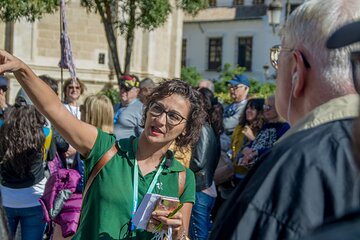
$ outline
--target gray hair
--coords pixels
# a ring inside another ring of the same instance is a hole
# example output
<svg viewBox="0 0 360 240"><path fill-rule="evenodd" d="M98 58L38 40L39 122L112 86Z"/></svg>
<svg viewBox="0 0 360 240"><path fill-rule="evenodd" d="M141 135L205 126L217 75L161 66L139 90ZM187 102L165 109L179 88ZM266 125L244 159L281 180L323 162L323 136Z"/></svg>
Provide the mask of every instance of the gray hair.
<svg viewBox="0 0 360 240"><path fill-rule="evenodd" d="M200 83L205 83L206 87L207 88L211 91L214 92L214 83L210 80L206 79L202 79L199 83L198 85L202 84Z"/></svg>
<svg viewBox="0 0 360 240"><path fill-rule="evenodd" d="M352 73L349 53L360 45L356 44L346 47L333 50L328 50L325 45L328 38L332 33L345 24L360 18L360 0L310 0L298 7L290 16L282 30L280 35L283 43L290 45L285 47L297 48L301 47L307 50L314 60L311 65L319 70L319 80L324 87L329 87L326 89L331 89L332 94L347 94L349 89L353 89L352 80Z"/></svg>

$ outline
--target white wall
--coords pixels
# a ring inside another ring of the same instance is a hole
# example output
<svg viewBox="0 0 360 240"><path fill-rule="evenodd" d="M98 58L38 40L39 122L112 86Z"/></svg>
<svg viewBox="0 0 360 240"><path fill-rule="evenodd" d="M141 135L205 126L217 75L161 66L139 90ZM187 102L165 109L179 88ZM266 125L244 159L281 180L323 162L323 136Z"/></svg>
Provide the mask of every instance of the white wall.
<svg viewBox="0 0 360 240"><path fill-rule="evenodd" d="M267 16L263 16L261 19L247 20L241 20L223 21L214 19L206 21L187 20L184 24L183 34L183 38L187 39L187 45L186 60L187 66L195 66L204 78L217 79L219 75L219 72L207 71L208 55L208 39L214 37L223 37L222 66L226 63L231 63L234 68L237 64L238 50L237 42L239 37L244 37L253 36L252 71L245 74L255 78L262 82L265 80L263 67L266 63L269 67L269 74L275 73L271 65L269 58L269 49L276 44L280 44L280 39L278 35L273 33L272 29L269 25ZM301 4L305 0L281 0L283 6L282 21L285 19L285 10L286 2ZM218 6L225 6L232 7L233 0L217 0ZM245 0L243 4L248 6L252 5L253 0ZM269 4L273 0L265 0L265 4Z"/></svg>
<svg viewBox="0 0 360 240"><path fill-rule="evenodd" d="M252 68L252 72L246 73L250 76L252 76L260 81L264 81L263 66L266 64L270 65L269 54L269 48L276 44L280 43L279 37L273 34L271 29L268 25L266 20L259 19L261 20L246 20L238 21L218 22L196 23L185 23L184 25L183 38L187 39L187 66L195 66L200 73L206 78L215 79L219 76L219 72L207 71L208 55L208 39L214 37L223 37L222 65L229 62L234 68L237 64L238 50L237 42L239 37L253 37Z"/></svg>

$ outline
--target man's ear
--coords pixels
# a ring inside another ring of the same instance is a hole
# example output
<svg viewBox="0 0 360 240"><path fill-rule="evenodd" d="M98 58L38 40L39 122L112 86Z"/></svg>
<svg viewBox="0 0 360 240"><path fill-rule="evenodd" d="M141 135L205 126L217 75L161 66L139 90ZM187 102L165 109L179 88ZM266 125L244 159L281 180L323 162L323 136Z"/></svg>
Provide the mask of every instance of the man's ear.
<svg viewBox="0 0 360 240"><path fill-rule="evenodd" d="M296 50L294 50L292 55L294 60L294 63L292 69L292 86L293 90L292 93L295 99L301 96L302 96L305 89L307 77L307 70L304 64L303 59L303 58L300 52Z"/></svg>

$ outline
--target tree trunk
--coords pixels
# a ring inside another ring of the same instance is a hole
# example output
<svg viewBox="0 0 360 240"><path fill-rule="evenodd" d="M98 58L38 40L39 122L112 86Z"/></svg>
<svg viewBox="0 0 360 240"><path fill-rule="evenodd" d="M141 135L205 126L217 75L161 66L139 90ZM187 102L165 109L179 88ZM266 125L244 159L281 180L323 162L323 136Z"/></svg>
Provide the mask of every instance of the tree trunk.
<svg viewBox="0 0 360 240"><path fill-rule="evenodd" d="M126 47L125 62L124 75L129 75L130 71L130 67L132 51L133 47L135 30L135 13L136 9L135 0L131 0L130 3L129 23L128 31L126 35Z"/></svg>
<svg viewBox="0 0 360 240"><path fill-rule="evenodd" d="M110 49L110 54L113 62L113 66L115 70L117 81L120 88L121 75L122 77L123 73L121 70L120 61L119 62L117 43L115 33L112 24L112 20L111 8L109 4L106 5L104 10L102 7L99 1L100 0L95 0L97 7L98 10L104 25L104 28L108 45Z"/></svg>

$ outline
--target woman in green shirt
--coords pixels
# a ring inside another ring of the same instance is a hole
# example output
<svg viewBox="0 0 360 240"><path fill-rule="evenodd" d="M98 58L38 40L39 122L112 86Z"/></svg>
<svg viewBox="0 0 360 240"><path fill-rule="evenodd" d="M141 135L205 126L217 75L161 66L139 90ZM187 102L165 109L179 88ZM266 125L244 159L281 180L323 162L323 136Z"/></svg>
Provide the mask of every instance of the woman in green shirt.
<svg viewBox="0 0 360 240"><path fill-rule="evenodd" d="M152 234L131 228L131 219L134 206L138 206L147 191L152 180L157 176L157 180L152 192L174 197L179 197L178 175L183 169L168 149L173 141L179 147L196 144L205 115L199 93L189 85L179 80L172 80L160 84L149 98L145 108L144 117L144 131L138 139L132 139L122 140L118 152L105 166L96 177L84 200L79 228L74 239L143 239L152 238ZM55 94L43 81L39 79L27 65L20 60L5 51L0 50L0 73L7 72L13 72L16 78L25 90L38 109L48 118L63 137L86 158L85 163L85 179L89 176L92 169L99 160L110 148L115 141L114 137L105 133L93 126L76 119L63 105ZM167 230L170 226L173 231L173 239L186 239L192 207L195 197L194 177L190 170L186 169L186 179L184 191L179 200L185 204L179 212L171 218L167 218L168 212L153 212L152 217L164 223L163 229ZM160 174L156 174L159 169L163 169ZM134 203L135 195L138 201ZM134 191L137 187L139 191Z"/></svg>

